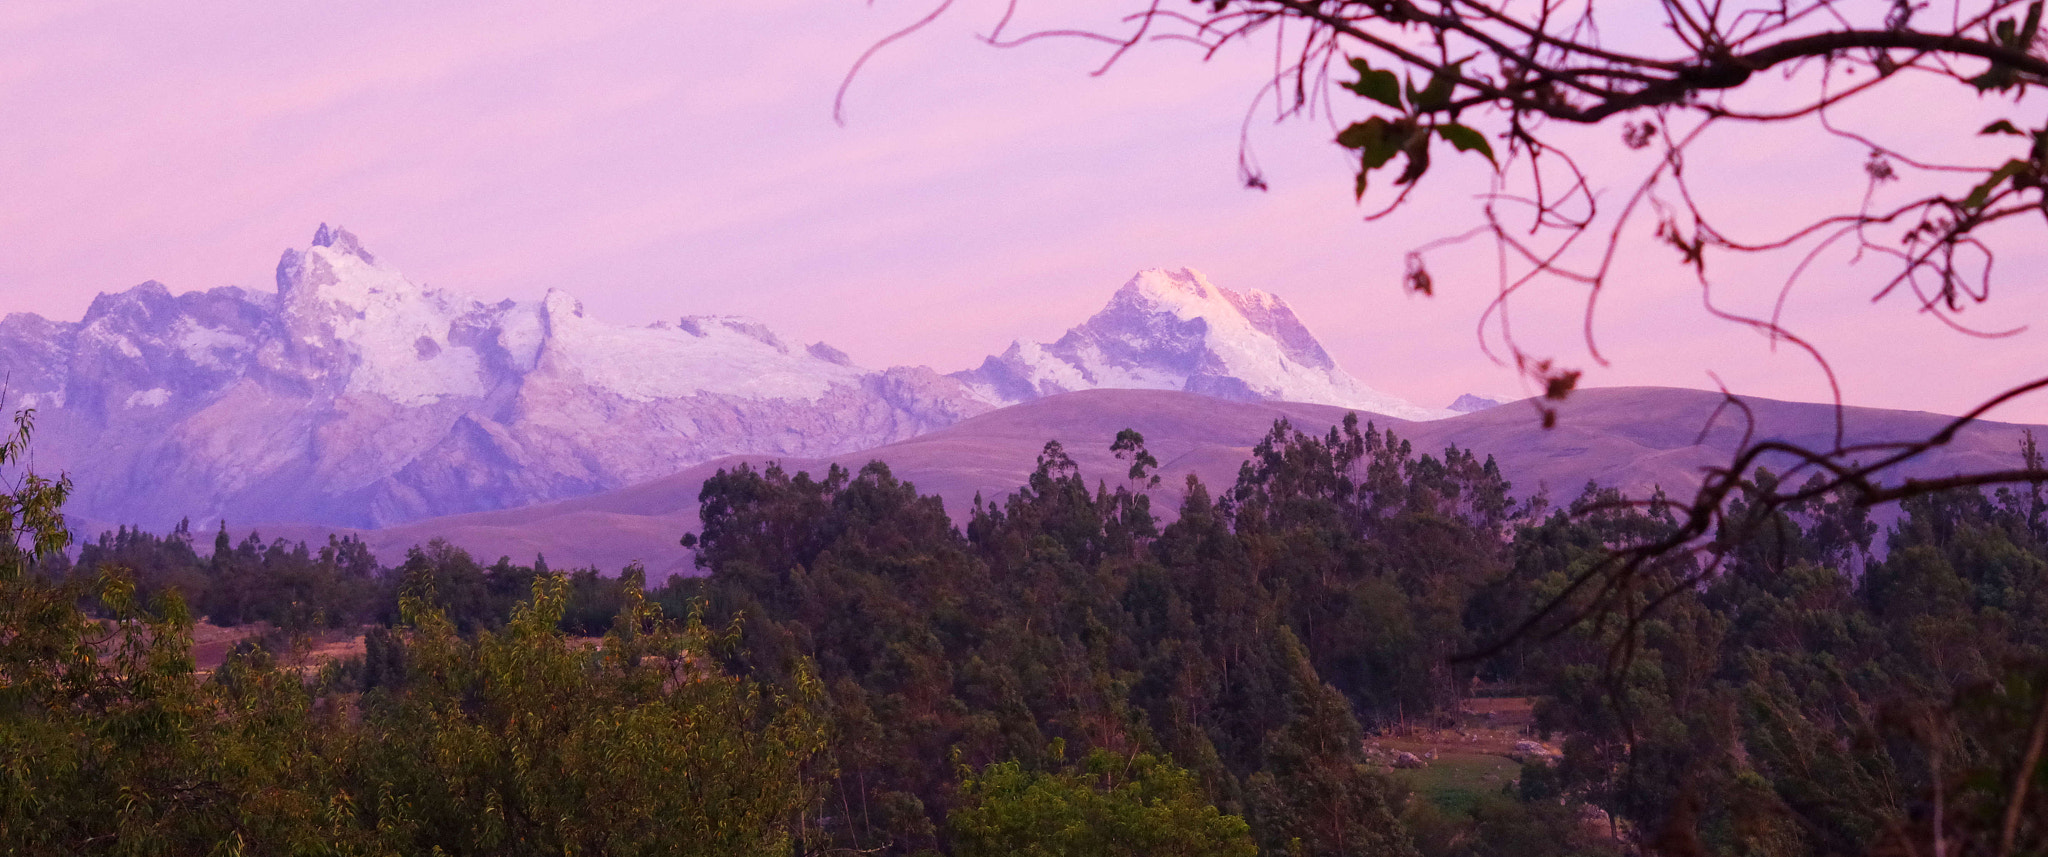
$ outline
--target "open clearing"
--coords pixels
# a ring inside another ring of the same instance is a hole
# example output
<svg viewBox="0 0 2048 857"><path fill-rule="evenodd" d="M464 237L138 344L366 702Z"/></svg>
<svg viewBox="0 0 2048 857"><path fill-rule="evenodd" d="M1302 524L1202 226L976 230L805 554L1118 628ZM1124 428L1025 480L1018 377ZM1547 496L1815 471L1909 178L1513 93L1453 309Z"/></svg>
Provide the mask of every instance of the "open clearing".
<svg viewBox="0 0 2048 857"><path fill-rule="evenodd" d="M1469 814L1482 794L1498 792L1519 779L1523 754L1516 749L1516 744L1536 740L1531 732L1533 699L1529 697L1471 698L1460 704L1459 726L1448 728L1393 728L1365 740L1366 755L1415 792L1448 813ZM1403 768L1395 763L1402 753L1412 755L1423 764L1419 767ZM1545 745L1545 751L1554 754L1556 748Z"/></svg>

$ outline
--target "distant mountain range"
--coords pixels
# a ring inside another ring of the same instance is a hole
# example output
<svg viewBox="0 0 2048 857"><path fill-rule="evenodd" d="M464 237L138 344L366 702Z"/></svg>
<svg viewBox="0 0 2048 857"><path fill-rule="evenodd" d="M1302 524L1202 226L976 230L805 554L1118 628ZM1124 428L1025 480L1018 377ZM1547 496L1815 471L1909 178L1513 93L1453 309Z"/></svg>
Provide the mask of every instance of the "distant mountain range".
<svg viewBox="0 0 2048 857"><path fill-rule="evenodd" d="M346 231L321 225L307 249L286 249L277 267L275 293L232 287L175 295L155 281L96 299L81 322L60 322L17 312L0 321L0 368L8 379L8 406L37 409L37 468L69 472L77 485L70 511L89 522L167 528L179 520L279 521L370 528L457 514L519 507L624 488L727 455L829 457L916 437L990 410L1064 392L1108 388L1187 391L1241 402L1302 402L1415 419L1450 416L1374 391L1340 369L1283 300L1264 292L1223 290L1192 270L1142 272L1116 292L1105 309L1052 344L1019 342L970 371L946 375L925 367L861 368L825 342L793 348L756 321L697 315L636 328L591 319L571 295L554 290L538 301L485 301L412 283Z"/></svg>

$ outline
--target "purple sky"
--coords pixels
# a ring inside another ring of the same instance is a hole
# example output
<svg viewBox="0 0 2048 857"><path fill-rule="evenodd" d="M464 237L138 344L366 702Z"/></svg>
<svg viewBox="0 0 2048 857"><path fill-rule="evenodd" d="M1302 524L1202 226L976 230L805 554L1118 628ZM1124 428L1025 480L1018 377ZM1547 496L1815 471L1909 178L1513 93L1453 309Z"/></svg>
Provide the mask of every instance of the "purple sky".
<svg viewBox="0 0 2048 857"><path fill-rule="evenodd" d="M1098 45L1044 42L1004 52L973 41L1000 13L1001 2L964 0L945 21L879 55L851 90L846 128L832 123L830 102L844 72L867 45L930 8L907 0L749 0L742 13L685 2L493 3L487 16L447 4L47 3L0 5L0 308L77 319L94 294L158 278L175 292L231 284L266 289L279 251L304 244L319 221L345 225L415 280L492 299L567 289L601 317L628 324L703 312L754 315L792 341L828 340L870 367L912 362L961 369L1019 337L1049 339L1094 311L1137 268L1192 265L1223 286L1272 290L1291 302L1341 363L1369 384L1429 406L1466 391L1517 396L1531 391L1481 354L1474 326L1494 287L1490 251L1438 257L1436 299L1405 296L1398 285L1403 250L1472 225L1486 175L1469 163L1441 167L1403 215L1363 224L1327 122L1254 123L1253 143L1273 190L1244 191L1235 171L1239 123L1272 57L1239 49L1205 65L1188 48L1156 45L1097 79ZM1788 303L1787 321L1834 359L1851 403L1956 412L2002 386L2048 372L2048 330L1988 342L1955 335L1902 300L1869 303L1877 268L1829 255ZM1630 252L1597 320L1612 368L1591 370L1587 383L1711 387L1713 372L1739 392L1808 400L1827 396L1810 361L1702 313L1698 285L1662 251ZM1862 196L1862 149L1809 128L1769 131L1726 128L1724 145L1688 164L1700 190L1732 213L1724 223L1762 227ZM1943 88L1836 115L1837 121L1957 161L1996 163L2000 150L1947 133L1991 114L2038 126L2042 105L1974 104ZM1998 300L1965 318L1996 328L2048 320L2048 241L2034 222L2007 237ZM1555 287L1516 307L1517 332L1570 365L1588 365L1578 337L1583 294ZM1716 267L1722 303L1767 313L1783 266ZM1603 128L1586 135L1610 197L1624 195L1650 164ZM1045 21L1089 14L1100 2L1073 0L1036 6ZM2002 412L2003 417L2048 423L2048 396Z"/></svg>

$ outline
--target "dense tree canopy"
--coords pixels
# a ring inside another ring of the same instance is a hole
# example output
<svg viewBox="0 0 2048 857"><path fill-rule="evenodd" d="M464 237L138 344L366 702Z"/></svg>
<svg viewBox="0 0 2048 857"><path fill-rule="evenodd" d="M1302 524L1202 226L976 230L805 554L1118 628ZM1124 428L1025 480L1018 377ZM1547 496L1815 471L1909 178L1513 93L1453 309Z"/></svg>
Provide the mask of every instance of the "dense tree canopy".
<svg viewBox="0 0 2048 857"><path fill-rule="evenodd" d="M596 852L1415 855L1695 853L1832 854L1942 846L1950 853L2023 853L2048 841L2040 688L2048 682L2048 503L2042 489L1952 490L1910 498L1885 527L1840 492L1752 511L1782 485L1768 471L1742 483L1731 505L1765 524L1729 532L1718 565L1679 553L1646 563L1630 587L1578 586L1615 548L1677 530L1676 507L1632 507L1595 486L1568 502L1516 501L1491 460L1457 447L1425 455L1394 433L1353 418L1318 435L1277 423L1228 487L1189 484L1175 518L1154 516L1142 436L1114 441L1135 470L1089 485L1058 442L1047 444L1026 487L966 511L964 526L880 463L813 476L741 466L707 480L697 545L704 572L644 593L637 568L613 577L475 560L444 543L414 550L394 569L245 538L198 558L185 537L114 533L74 564L56 559L61 483L24 481L15 495L17 546L0 599L0 848L26 853L330 852L371 854ZM188 587L228 611L273 601L224 597L272 578L235 569L247 558L310 599L296 615L354 615L365 653L302 670L290 634L243 647L206 674L193 661ZM1459 768L1507 750L1459 751L1483 697L1533 698L1538 752L1474 785ZM1427 734L1448 756L1408 771L1378 747ZM1603 603L1610 621L1558 621L1515 635L1546 604L1567 615Z"/></svg>

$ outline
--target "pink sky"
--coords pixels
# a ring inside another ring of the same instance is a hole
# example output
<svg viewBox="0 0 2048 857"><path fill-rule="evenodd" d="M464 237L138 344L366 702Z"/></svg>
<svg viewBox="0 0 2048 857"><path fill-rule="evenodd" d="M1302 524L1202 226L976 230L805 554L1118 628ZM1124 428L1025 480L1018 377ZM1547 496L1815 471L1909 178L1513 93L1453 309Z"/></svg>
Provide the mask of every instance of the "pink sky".
<svg viewBox="0 0 2048 857"><path fill-rule="evenodd" d="M1184 47L1143 50L1101 79L1087 76L1103 55L1096 45L1050 42L1002 52L973 41L1001 11L995 0L964 0L946 21L878 56L851 91L847 127L833 124L830 102L844 72L867 45L930 8L907 0L749 0L743 13L688 3L443 4L43 3L0 6L0 308L75 320L95 294L158 278L176 292L232 284L267 290L279 251L304 244L318 222L342 223L415 280L491 299L569 290L599 316L625 324L706 312L754 315L791 341L830 341L867 366L915 363L960 370L1018 338L1051 339L1095 310L1138 268L1193 265L1225 287L1269 289L1290 301L1340 362L1370 385L1430 406L1468 392L1523 395L1520 381L1482 356L1474 326L1493 286L1490 252L1439 257L1437 298L1408 297L1398 286L1403 250L1473 224L1485 175L1468 164L1440 170L1402 216L1363 224L1327 123L1255 124L1253 141L1273 190L1244 191L1235 171L1239 123L1271 56L1235 50L1206 65ZM1834 358L1850 403L1954 412L2003 386L2048 373L2048 330L1988 342L1954 335L1904 301L1868 302L1875 270L1835 255L1792 297L1786 319ZM1661 251L1631 253L1598 319L1612 368L1590 370L1587 383L1711 387L1713 372L1739 392L1811 400L1827 396L1811 362L1703 314L1696 284ZM1725 145L1690 165L1699 188L1758 228L1821 204L1860 199L1863 152L1808 129L1730 132ZM1919 134L1940 155L1996 163L1997 151L1941 132L1991 114L2038 126L2043 105L1977 104L1934 89L1839 118L1903 144ZM1990 328L2048 321L2048 243L2036 222L2006 240L1998 300L1967 316ZM1517 330L1570 365L1588 365L1578 340L1580 296L1561 288L1516 310ZM1724 303L1764 313L1782 272L1734 265L1714 269ZM1616 195L1649 166L1602 128L1586 137ZM2048 422L2048 396L2003 413L2007 419ZM1044 14L1083 14L1101 4L1072 0Z"/></svg>

